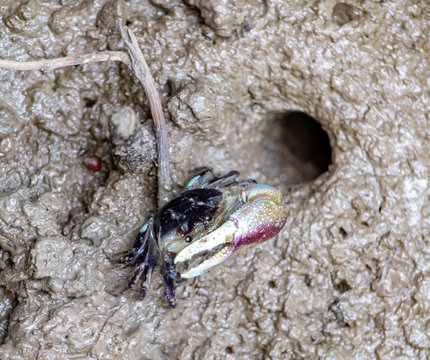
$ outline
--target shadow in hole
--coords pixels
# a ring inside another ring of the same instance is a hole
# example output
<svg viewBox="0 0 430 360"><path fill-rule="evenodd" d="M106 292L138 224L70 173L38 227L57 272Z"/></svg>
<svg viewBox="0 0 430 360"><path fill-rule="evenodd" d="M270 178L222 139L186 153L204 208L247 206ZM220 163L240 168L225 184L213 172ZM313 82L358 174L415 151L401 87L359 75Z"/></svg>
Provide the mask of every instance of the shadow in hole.
<svg viewBox="0 0 430 360"><path fill-rule="evenodd" d="M328 136L317 121L304 113L300 112L288 112L284 113L274 112L268 114L266 125L265 136L263 142L264 170L268 176L278 178L282 181L291 184L312 180L327 171L331 162L332 152Z"/></svg>

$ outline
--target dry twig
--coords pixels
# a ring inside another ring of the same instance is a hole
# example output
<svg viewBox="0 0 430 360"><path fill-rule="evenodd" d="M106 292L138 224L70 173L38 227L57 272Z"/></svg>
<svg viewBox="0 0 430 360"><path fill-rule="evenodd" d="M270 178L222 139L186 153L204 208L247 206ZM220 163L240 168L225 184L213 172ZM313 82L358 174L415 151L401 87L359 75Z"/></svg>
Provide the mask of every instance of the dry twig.
<svg viewBox="0 0 430 360"><path fill-rule="evenodd" d="M159 209L168 199L167 194L170 189L170 183L167 133L164 116L159 95L157 90L149 68L138 45L137 40L133 33L126 26L120 26L121 34L130 56L131 62L130 67L143 86L150 104L151 113L155 124L158 152L158 203Z"/></svg>
<svg viewBox="0 0 430 360"><path fill-rule="evenodd" d="M133 33L126 26L120 26L121 34L127 48L128 53L121 51L107 51L96 54L87 54L58 58L24 62L7 60L0 60L0 69L7 69L23 71L34 70L48 71L69 66L94 63L108 61L120 61L126 64L140 81L144 89L150 104L151 113L154 121L158 153L158 206L161 207L167 200L167 194L170 189L170 182L168 152L168 142L167 133L164 116L159 95L152 77L148 66L138 45L137 40Z"/></svg>
<svg viewBox="0 0 430 360"><path fill-rule="evenodd" d="M106 51L96 54L87 54L63 57L64 58L47 59L23 62L8 60L0 60L0 69L7 69L23 71L36 70L47 71L70 66L93 63L108 61L120 61L130 66L130 59L128 53L121 51Z"/></svg>

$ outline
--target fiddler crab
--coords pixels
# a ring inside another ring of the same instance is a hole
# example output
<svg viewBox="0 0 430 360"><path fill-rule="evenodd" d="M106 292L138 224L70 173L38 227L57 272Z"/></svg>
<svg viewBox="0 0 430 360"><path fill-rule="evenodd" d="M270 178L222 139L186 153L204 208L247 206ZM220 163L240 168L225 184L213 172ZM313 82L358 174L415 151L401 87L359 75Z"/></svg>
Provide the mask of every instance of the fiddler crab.
<svg viewBox="0 0 430 360"><path fill-rule="evenodd" d="M220 177L215 176L211 169L205 169L190 180L181 194L166 204L141 227L131 251L117 255L114 259L120 263L133 265L137 268L122 293L141 281L141 296L145 296L154 268L160 262L168 303L173 307L177 306L173 284L198 276L242 250L259 244L277 235L285 224L288 214L281 192L271 186L260 184L251 179L238 181L239 172L231 171ZM190 260L193 256L211 250L217 250L214 254L198 265L181 274L176 269L176 264Z"/></svg>

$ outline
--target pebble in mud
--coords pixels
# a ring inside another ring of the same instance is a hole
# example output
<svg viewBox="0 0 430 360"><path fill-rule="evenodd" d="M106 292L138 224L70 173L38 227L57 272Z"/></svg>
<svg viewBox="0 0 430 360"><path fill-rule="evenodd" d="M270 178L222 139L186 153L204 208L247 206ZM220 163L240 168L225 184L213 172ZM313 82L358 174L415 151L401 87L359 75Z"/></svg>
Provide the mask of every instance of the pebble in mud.
<svg viewBox="0 0 430 360"><path fill-rule="evenodd" d="M242 8L244 7L244 0L222 1L209 2L204 0L186 0L187 3L194 6L199 9L202 17L207 25L213 29L218 36L225 37L230 37L236 29L238 29L244 20L244 12Z"/></svg>
<svg viewBox="0 0 430 360"><path fill-rule="evenodd" d="M114 146L112 152L117 158L117 165L124 170L132 170L147 171L152 168L156 155L156 149L154 136L149 131L147 127L148 123L144 126L139 122L133 109L125 106L115 110L109 119L108 124L111 142Z"/></svg>

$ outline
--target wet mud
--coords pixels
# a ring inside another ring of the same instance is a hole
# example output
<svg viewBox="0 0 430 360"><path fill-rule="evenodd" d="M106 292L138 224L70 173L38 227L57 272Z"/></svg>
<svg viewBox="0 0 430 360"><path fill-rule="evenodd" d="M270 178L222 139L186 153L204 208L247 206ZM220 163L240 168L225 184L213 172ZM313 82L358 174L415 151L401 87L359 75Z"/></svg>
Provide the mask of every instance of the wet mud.
<svg viewBox="0 0 430 360"><path fill-rule="evenodd" d="M106 50L123 50L117 27L118 21L128 25L136 34L163 100L170 140L172 196L178 193L197 168L208 165L218 173L233 169L283 190L291 217L278 237L177 288L178 308L170 309L164 297L161 275L156 271L149 294L143 301L134 290L115 296L133 270L111 263L110 257L130 247L140 226L155 209L157 187L154 140L148 102L137 80L124 65L109 62L48 71L19 72L0 70L0 339L0 359L425 359L429 357L430 292L429 149L430 7L425 1L210 1L179 0L43 1L1 1L1 58L25 61ZM108 117L124 105L134 109L145 151L127 165L117 158L132 156L109 136ZM103 161L100 171L90 171L82 159L95 155Z"/></svg>

